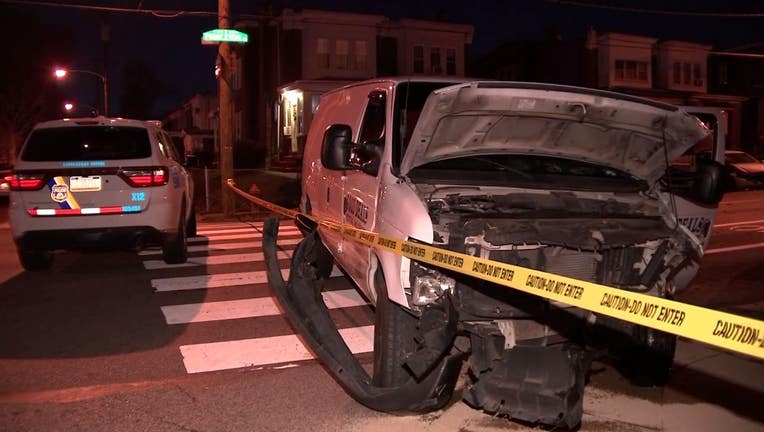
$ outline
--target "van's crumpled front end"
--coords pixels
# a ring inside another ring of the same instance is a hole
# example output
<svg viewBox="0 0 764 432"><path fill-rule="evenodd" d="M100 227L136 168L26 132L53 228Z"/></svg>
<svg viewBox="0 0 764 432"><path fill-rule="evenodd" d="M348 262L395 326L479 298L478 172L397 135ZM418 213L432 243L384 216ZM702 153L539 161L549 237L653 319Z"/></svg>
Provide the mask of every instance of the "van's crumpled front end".
<svg viewBox="0 0 764 432"><path fill-rule="evenodd" d="M462 179L458 185L418 183L415 187L429 209L434 229L434 245L454 251L627 290L667 297L673 292L672 275L688 263L699 258L695 240L668 215L662 213L660 202L646 198L641 194L610 194L599 192L542 191L489 187L466 187ZM660 381L667 372L673 353L673 337L561 304L553 304L541 298L460 275L429 269L428 277L452 278L461 328L469 336L471 354L469 362L474 382L464 394L465 400L492 413L499 413L530 422L575 425L581 414L581 399L589 357L587 351L593 346L614 346L641 353L642 364L633 364ZM427 303L416 300L422 285L415 280L423 271L412 271L411 285L407 291L416 307ZM541 280L523 281L536 289ZM611 301L619 302L616 293Z"/></svg>
<svg viewBox="0 0 764 432"><path fill-rule="evenodd" d="M558 86L481 83L438 90L428 99L401 163L401 173L429 213L433 228L433 244L445 249L615 287L611 301L618 303L617 288L670 298L676 288L672 276L699 261L702 249L700 240L679 224L671 202L656 187L672 160L707 136L707 130L694 118L669 106L598 91L563 92ZM462 334L467 335L472 384L463 395L472 406L525 421L574 427L581 419L583 390L592 347L604 346L618 353L644 378L653 382L665 381L674 355L675 337L475 279L412 262L409 284L403 286L414 311L442 292L455 296ZM542 280L520 281L535 289Z"/></svg>

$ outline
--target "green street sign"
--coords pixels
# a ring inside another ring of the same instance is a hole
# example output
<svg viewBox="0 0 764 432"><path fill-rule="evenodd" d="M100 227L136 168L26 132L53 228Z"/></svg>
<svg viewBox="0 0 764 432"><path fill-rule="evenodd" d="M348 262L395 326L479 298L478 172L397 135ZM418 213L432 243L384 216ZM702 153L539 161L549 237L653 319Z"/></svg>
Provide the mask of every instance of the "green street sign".
<svg viewBox="0 0 764 432"><path fill-rule="evenodd" d="M214 29L204 32L202 35L202 44L207 45L218 44L222 42L235 43L243 44L248 42L249 38L248 34L243 32L231 29Z"/></svg>

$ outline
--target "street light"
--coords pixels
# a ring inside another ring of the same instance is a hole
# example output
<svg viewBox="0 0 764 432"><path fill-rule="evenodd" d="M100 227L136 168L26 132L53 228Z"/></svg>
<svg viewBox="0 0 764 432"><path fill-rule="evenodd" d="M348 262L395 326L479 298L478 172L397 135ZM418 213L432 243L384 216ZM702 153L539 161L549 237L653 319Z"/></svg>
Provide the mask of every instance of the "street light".
<svg viewBox="0 0 764 432"><path fill-rule="evenodd" d="M98 77L102 81L103 91L103 115L108 117L108 82L107 78L103 75L92 71L87 70L67 69L58 67L54 69L54 76L58 79L62 79L66 77L70 73L82 73L92 75Z"/></svg>
<svg viewBox="0 0 764 432"><path fill-rule="evenodd" d="M97 110L93 107L89 105L79 105L72 102L65 102L63 106L64 112L68 115L81 115L82 111L87 109L87 112L89 116L93 117L97 116Z"/></svg>

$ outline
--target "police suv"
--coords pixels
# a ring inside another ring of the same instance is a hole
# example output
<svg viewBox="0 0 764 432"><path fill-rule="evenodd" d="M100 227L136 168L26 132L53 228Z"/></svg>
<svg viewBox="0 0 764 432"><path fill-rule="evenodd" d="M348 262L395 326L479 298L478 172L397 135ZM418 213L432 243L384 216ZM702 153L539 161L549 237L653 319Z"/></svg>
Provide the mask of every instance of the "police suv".
<svg viewBox="0 0 764 432"><path fill-rule="evenodd" d="M33 128L21 150L12 173L6 178L11 187L9 215L12 233L22 266L28 270L44 270L52 265L52 251L88 248L139 248L149 245L161 245L164 260L169 263L183 263L187 257L187 236L196 235L196 222L193 203L193 182L170 138L156 122L101 117L65 119L40 123Z"/></svg>
<svg viewBox="0 0 764 432"><path fill-rule="evenodd" d="M308 135L303 158L301 211L314 218L500 262L534 269L667 299L685 286L696 272L721 193L723 145L714 140L707 125L678 107L618 93L569 86L511 82L458 82L419 77L370 80L350 85L323 95ZM575 427L581 420L584 382L592 354L606 349L617 355L634 375L656 384L665 382L674 356L675 336L547 300L440 268L437 263L413 260L354 241L325 225L302 221L310 232L293 256L289 283L282 280L271 235L266 246L270 280L291 320L352 397L374 409L426 411L443 407L450 399L464 358L468 357L471 382L462 397L474 407L528 422ZM349 352L317 294L333 263L337 263L375 306L374 367L370 377ZM703 220L702 229L692 230L679 221Z"/></svg>

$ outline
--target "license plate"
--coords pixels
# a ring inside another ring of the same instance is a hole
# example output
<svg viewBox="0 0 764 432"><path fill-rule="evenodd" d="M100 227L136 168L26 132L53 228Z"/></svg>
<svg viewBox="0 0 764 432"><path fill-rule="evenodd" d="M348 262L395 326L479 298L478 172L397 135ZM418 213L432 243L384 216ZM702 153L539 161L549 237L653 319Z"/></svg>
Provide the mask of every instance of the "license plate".
<svg viewBox="0 0 764 432"><path fill-rule="evenodd" d="M80 191L101 191L101 176L71 176L70 179L70 183L69 187L71 191L75 192Z"/></svg>

